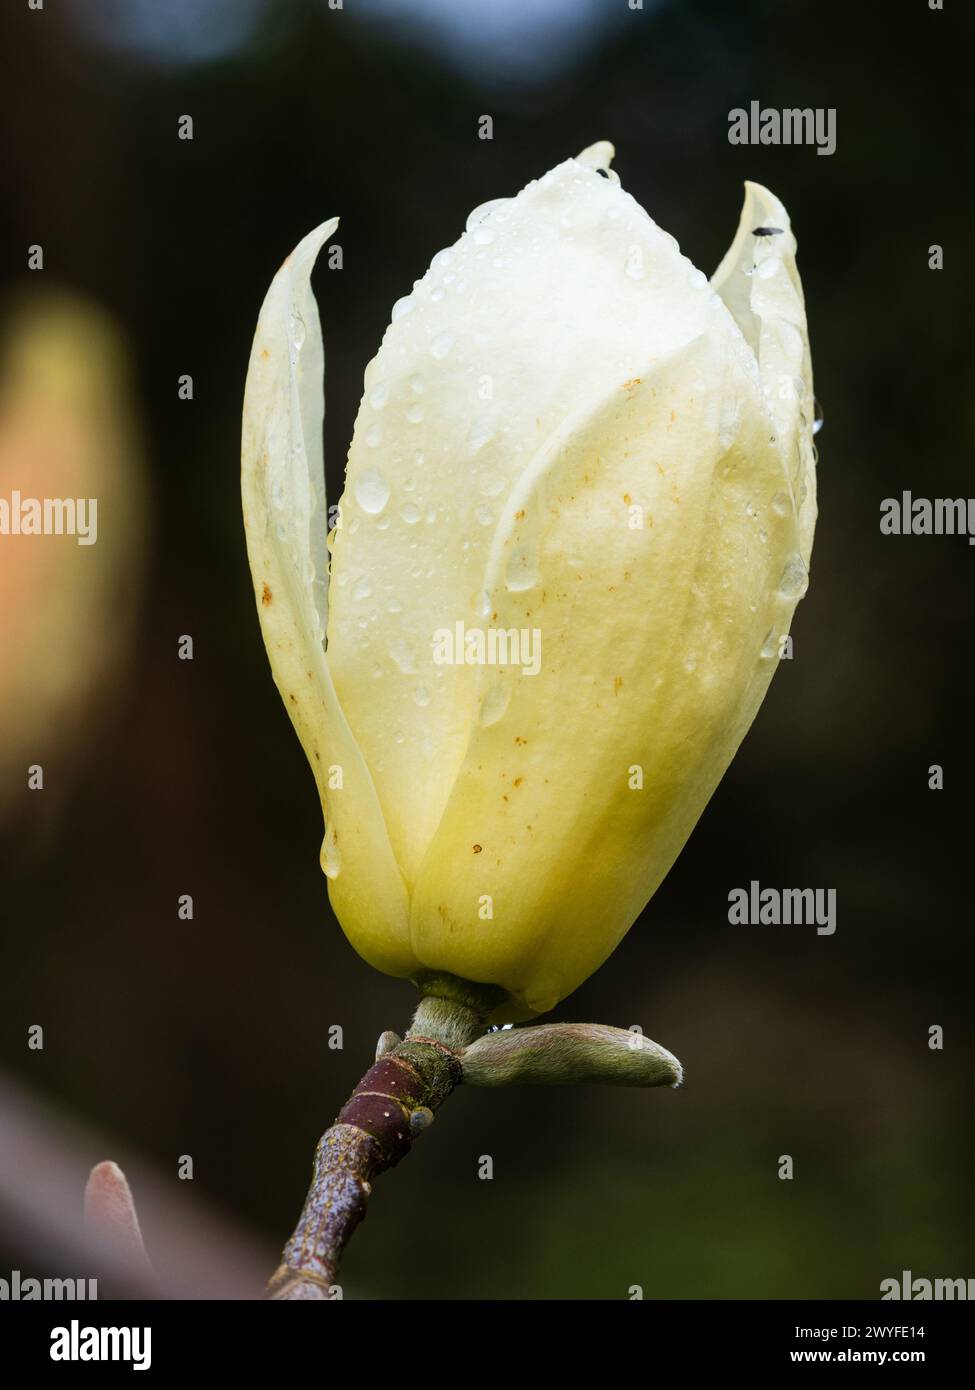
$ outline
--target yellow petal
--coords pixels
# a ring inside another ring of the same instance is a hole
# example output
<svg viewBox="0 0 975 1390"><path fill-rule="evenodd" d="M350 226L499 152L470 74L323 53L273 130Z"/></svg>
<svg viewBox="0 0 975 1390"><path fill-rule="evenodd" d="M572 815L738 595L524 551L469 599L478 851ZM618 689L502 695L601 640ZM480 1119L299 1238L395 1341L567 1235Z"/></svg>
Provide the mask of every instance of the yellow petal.
<svg viewBox="0 0 975 1390"><path fill-rule="evenodd" d="M262 305L248 368L242 436L242 499L248 551L262 631L275 680L315 776L328 825L322 863L330 880L330 895L340 920L356 922L355 947L371 964L392 974L410 974L414 964L409 945L406 891L391 849L371 775L336 697L322 641L327 620L327 525L321 440L324 359L318 314L309 279L319 249L338 225L335 218L306 236L279 270Z"/></svg>
<svg viewBox="0 0 975 1390"><path fill-rule="evenodd" d="M792 495L800 518L801 554L808 567L816 515L815 455L813 445L814 396L812 370L803 293L796 262L796 243L788 213L778 198L760 184L748 182L737 234L711 281L714 287L727 304L756 357L770 415L774 423L776 445L785 460Z"/></svg>
<svg viewBox="0 0 975 1390"><path fill-rule="evenodd" d="M424 966L503 985L525 1010L542 1012L571 991L608 956L648 901L680 850L754 717L775 666L767 634L785 632L801 590L796 514L780 502L786 482L748 349L723 321L670 353L635 382L620 382L585 423L571 422L534 464L514 497L491 566L494 626L541 631L542 670L534 677L512 668L479 668L467 751L412 895L412 928L415 951ZM505 587L505 565L526 546L535 551L538 581L526 590ZM643 508L644 529L630 529L633 505ZM630 787L634 768L641 770L642 790Z"/></svg>

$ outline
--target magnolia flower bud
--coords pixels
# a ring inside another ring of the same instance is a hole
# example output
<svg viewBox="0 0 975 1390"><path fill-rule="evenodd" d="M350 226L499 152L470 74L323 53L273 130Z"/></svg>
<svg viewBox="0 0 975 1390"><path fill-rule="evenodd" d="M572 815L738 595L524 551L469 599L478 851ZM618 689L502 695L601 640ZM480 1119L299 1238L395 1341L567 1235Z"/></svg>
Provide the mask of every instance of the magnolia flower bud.
<svg viewBox="0 0 975 1390"><path fill-rule="evenodd" d="M611 175L612 146L599 144L560 165L516 196L477 208L460 238L393 309L392 321L367 371L328 568L321 443L323 351L309 271L335 220L310 233L276 274L260 314L248 375L243 432L243 506L258 607L274 675L315 774L328 823L322 857L334 910L353 945L373 966L399 977L441 972L502 987L498 1020L544 1012L579 985L614 949L669 870L753 719L771 678L797 602L804 592L815 516L812 375L794 240L785 208L765 188L749 183L737 236L710 284Z"/></svg>

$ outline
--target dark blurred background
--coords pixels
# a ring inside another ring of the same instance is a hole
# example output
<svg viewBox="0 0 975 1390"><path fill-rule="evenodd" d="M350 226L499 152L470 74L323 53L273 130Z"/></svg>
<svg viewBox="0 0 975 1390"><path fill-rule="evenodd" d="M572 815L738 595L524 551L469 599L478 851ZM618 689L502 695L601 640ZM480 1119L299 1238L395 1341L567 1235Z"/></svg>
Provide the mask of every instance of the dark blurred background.
<svg viewBox="0 0 975 1390"><path fill-rule="evenodd" d="M322 823L312 779L272 684L256 619L240 520L237 439L247 356L260 302L278 263L309 228L337 212L345 269L316 272L327 356L326 453L330 500L337 500L363 373L397 300L484 200L508 194L598 138L614 140L621 181L708 274L731 242L746 177L767 183L787 204L797 233L820 403L820 516L808 593L794 624L795 660L783 663L758 720L669 878L620 949L554 1016L640 1026L684 1061L683 1091L460 1090L406 1164L378 1186L343 1270L347 1296L621 1298L637 1283L648 1297L876 1297L885 1276L975 1276L970 1238L971 756L971 551L964 538L880 536L878 503L888 495L969 496L975 439L968 272L971 77L959 6L707 0L534 0L349 0L340 12L320 0L51 0L37 13L19 0L0 12L4 70L2 276L20 297L55 287L100 307L122 335L138 442L127 455L139 546L111 580L135 605L134 618L78 613L91 642L118 637L114 661L19 755L5 799L0 964L0 1067L57 1117L89 1127L72 1151L79 1200L89 1164L108 1156L153 1166L177 1205L194 1195L256 1241L271 1270L300 1210L315 1142L367 1064L380 1031L407 1023L412 987L376 974L352 952L331 915L318 859ZM838 930L728 926L727 893L750 881L837 889ZM755 99L770 107L836 107L838 151L728 145L728 111ZM0 1231L0 1270L42 1271L28 1234L10 1218ZM33 622L28 579L0 623ZM45 765L44 794L26 790L26 764ZM44 245L44 274L26 270L28 245ZM12 741L20 712L12 699L0 716ZM177 920L177 898L193 894L194 920ZM193 635L194 661L177 660L179 635ZM476 138L481 114L494 116L494 141ZM477 1180L481 1154L494 1156L494 1181ZM944 245L945 270L928 270L931 244ZM193 374L194 400L177 399L180 374ZM194 117L193 142L176 138L181 115ZM192 1155L194 1182L177 1179L177 1160ZM778 1179L781 1154L794 1157L795 1179ZM40 1023L46 1045L28 1050L28 1027ZM944 765L944 790L927 787L933 763ZM928 1049L930 1026L944 1027L944 1050ZM0 664L26 649L5 636Z"/></svg>

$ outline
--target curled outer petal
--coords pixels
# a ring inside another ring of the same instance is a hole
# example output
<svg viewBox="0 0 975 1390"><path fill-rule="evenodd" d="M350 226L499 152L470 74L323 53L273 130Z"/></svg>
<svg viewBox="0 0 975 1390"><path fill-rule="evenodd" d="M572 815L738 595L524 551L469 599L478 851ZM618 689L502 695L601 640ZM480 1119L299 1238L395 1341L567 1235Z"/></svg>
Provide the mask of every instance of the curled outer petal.
<svg viewBox="0 0 975 1390"><path fill-rule="evenodd" d="M273 676L315 776L327 825L322 865L335 878L330 891L339 919L357 922L355 946L370 963L393 974L409 974L414 964L408 946L408 903L403 880L393 855L371 775L336 695L322 643L327 617L327 532L321 430L324 407L322 380L324 360L318 313L309 279L319 249L338 225L334 218L306 236L276 274L261 309L248 369L242 432L242 499L248 551L259 616Z"/></svg>

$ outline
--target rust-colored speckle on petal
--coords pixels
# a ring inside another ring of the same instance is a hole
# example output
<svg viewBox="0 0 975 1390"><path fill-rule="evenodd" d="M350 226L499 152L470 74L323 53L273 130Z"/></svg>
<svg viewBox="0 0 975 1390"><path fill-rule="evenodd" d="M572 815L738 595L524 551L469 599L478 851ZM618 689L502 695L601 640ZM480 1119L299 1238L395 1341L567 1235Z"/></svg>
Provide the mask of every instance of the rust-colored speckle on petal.
<svg viewBox="0 0 975 1390"><path fill-rule="evenodd" d="M261 599L262 606L267 606L271 604L273 600L272 592L267 583L264 582Z"/></svg>

